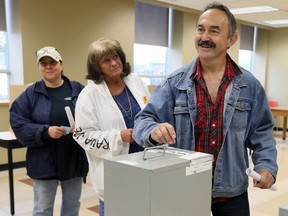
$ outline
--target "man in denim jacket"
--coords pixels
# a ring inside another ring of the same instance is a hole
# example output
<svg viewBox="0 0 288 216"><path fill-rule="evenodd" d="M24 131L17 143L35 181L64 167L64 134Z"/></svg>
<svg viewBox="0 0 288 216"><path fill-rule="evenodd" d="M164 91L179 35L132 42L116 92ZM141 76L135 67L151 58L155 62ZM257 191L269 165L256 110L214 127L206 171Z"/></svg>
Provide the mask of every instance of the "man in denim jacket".
<svg viewBox="0 0 288 216"><path fill-rule="evenodd" d="M226 52L237 41L236 28L236 22L234 17L226 6L213 2L205 8L197 23L195 41L196 48L198 52L198 58L188 65L179 69L170 75L162 84L157 87L145 108L136 116L133 137L138 144L147 147L166 143L179 148L214 154L213 169L212 202L211 210L214 216L246 216L250 214L247 190L248 186L248 177L245 172L249 165L247 148L252 149L252 158L254 165L254 170L262 176L260 181L254 181L254 186L264 189L270 188L275 181L278 169L276 161L277 154L273 132L274 122L266 97L265 92L259 81L250 73L236 64Z"/></svg>

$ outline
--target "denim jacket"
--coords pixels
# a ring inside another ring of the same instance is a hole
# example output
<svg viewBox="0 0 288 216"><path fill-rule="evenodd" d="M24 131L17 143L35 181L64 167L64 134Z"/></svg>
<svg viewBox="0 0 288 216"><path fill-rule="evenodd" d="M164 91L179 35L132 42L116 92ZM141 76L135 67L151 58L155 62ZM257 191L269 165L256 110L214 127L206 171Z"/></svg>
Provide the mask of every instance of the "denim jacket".
<svg viewBox="0 0 288 216"><path fill-rule="evenodd" d="M216 162L213 178L212 197L233 197L241 194L247 190L248 186L248 177L244 171L249 167L249 162L247 148L252 149L252 159L255 171L267 170L276 178L278 167L276 161L277 153L275 140L273 134L274 120L267 101L264 89L260 83L253 75L242 68L240 68L233 62L234 69L241 70L241 75L235 76L226 91L225 96L223 127L223 143ZM195 84L190 77L195 70L195 60L192 63L179 69L173 73L160 85L155 89L145 108L136 116L133 137L135 141L144 147L154 146L149 139L150 131L159 123L168 122L173 126L176 132L176 143L170 146L194 151L195 147L194 129L197 107L196 99Z"/></svg>

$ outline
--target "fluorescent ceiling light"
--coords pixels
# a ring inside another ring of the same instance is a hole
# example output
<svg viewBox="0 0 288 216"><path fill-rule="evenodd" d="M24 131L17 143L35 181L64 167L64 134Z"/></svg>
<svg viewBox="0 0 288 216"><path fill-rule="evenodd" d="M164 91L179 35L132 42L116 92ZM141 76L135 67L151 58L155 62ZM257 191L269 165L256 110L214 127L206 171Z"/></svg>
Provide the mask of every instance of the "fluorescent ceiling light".
<svg viewBox="0 0 288 216"><path fill-rule="evenodd" d="M278 11L278 9L268 6L254 6L256 7L251 7L239 8L231 9L232 14L243 14L254 13L265 12Z"/></svg>
<svg viewBox="0 0 288 216"><path fill-rule="evenodd" d="M268 24L275 25L281 25L288 24L288 19L283 19L285 20L277 20L263 21L264 22Z"/></svg>

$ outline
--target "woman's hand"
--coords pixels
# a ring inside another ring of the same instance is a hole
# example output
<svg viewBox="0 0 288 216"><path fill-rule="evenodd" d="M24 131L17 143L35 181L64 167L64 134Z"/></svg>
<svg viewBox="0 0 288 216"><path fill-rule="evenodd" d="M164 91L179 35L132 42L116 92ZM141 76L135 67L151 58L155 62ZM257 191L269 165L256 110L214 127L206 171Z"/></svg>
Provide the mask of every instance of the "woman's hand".
<svg viewBox="0 0 288 216"><path fill-rule="evenodd" d="M121 137L123 142L133 142L134 140L132 137L132 135L133 129L124 129L126 130L122 130L121 133Z"/></svg>
<svg viewBox="0 0 288 216"><path fill-rule="evenodd" d="M57 126L50 126L48 129L48 133L50 137L54 139L58 139L65 135L66 135L66 131L65 128Z"/></svg>

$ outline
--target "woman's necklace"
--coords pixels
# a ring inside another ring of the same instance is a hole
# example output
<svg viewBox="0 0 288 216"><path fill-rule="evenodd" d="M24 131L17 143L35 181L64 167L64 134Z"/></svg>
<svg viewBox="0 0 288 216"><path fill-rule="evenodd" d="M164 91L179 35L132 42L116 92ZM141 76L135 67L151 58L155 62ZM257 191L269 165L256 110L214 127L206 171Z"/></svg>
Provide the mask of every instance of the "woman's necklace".
<svg viewBox="0 0 288 216"><path fill-rule="evenodd" d="M120 104L120 100L119 102L115 96L113 96L113 97L116 102L121 109L123 110L126 115L128 119L132 119L133 115L132 111L132 107L130 99L127 88L126 87L125 85L125 89L124 87L126 93L127 99L129 105L129 109L127 110L125 110L121 103Z"/></svg>

